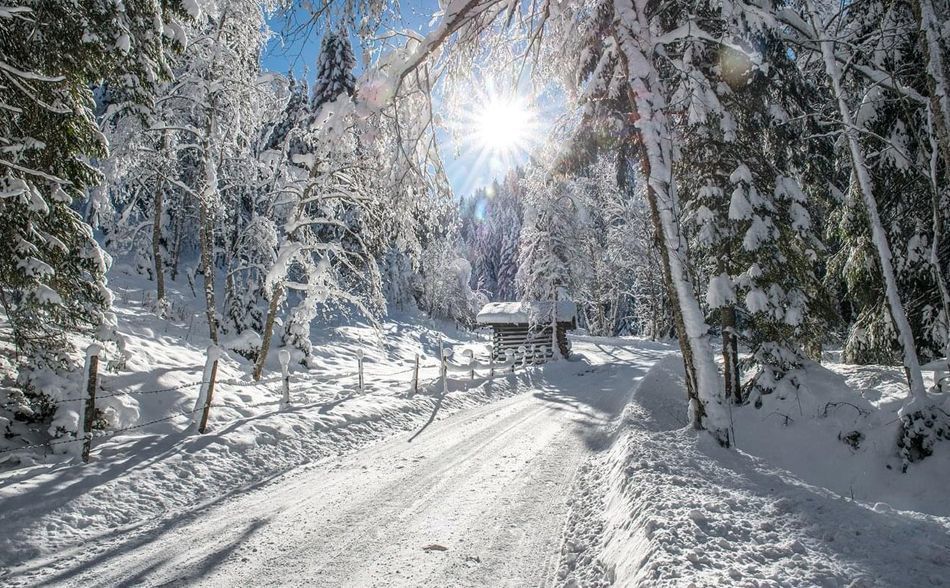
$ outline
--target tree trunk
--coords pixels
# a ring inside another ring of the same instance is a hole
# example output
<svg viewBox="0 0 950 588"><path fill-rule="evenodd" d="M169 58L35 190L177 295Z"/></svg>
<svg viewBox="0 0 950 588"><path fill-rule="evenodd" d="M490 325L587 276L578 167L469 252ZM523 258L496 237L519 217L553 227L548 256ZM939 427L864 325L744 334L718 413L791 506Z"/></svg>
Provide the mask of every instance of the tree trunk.
<svg viewBox="0 0 950 588"><path fill-rule="evenodd" d="M667 294L671 301L672 312L677 338L683 355L687 396L696 409L693 418L693 425L700 429L702 420L705 415L698 396L695 369L693 362L692 353L678 299L678 294L673 284L669 260L669 252L665 240L660 218L656 195L652 187L648 186L646 192L652 220L655 228L655 238L657 248L661 253L664 281L666 285ZM641 157L640 161L644 176L649 177L650 164L646 157Z"/></svg>
<svg viewBox="0 0 950 588"><path fill-rule="evenodd" d="M269 302L267 315L265 322L260 354L256 363L253 375L254 381L259 380L262 376L273 333L273 327L284 291L281 281L274 284ZM309 198L313 189L314 181L319 175L319 163L315 161L308 174L308 183L304 189L300 199L296 206L293 216L295 228L286 236L285 243L281 248L285 246L287 242L296 242L296 223L300 221L304 213L305 203ZM283 152L286 156L289 146L289 136L284 143Z"/></svg>
<svg viewBox="0 0 950 588"><path fill-rule="evenodd" d="M258 382L262 376L267 356L268 355L273 333L273 327L283 294L283 290L282 286L278 284L272 290L269 302L267 315L263 330L260 350L253 373L253 379Z"/></svg>
<svg viewBox="0 0 950 588"><path fill-rule="evenodd" d="M206 307L206 314L209 330L209 335L214 344L218 344L218 336L214 282L213 243L213 228L207 203L203 201L200 204L200 226L199 230L200 258L203 275Z"/></svg>
<svg viewBox="0 0 950 588"><path fill-rule="evenodd" d="M720 313L722 336L722 351L724 363L725 397L727 401L731 399L737 404L741 404L742 400L740 381L738 350L738 338L736 332L736 316L735 307L730 304L719 309Z"/></svg>
<svg viewBox="0 0 950 588"><path fill-rule="evenodd" d="M919 40L922 52L927 61L930 125L933 153L931 164L932 204L933 214L933 240L931 254L931 261L941 299L943 312L947 325L945 356L950 360L950 286L947 281L950 277L950 267L942 267L939 254L944 236L943 207L941 201L941 184L938 179L937 157L939 153L944 163L944 175L950 174L950 98L947 80L947 70L944 63L937 16L931 0L917 0L912 4L921 34Z"/></svg>
<svg viewBox="0 0 950 588"><path fill-rule="evenodd" d="M872 236L886 288L886 295L890 312L903 348L903 362L908 379L911 399L924 404L916 408L922 408L927 399L912 331L900 298L892 262L892 255L887 236L882 225L868 170L866 166L864 152L856 133L852 114L846 101L840 78L840 70L834 53L833 42L827 38L822 38L819 42L827 75L830 81L841 119L843 132L848 144L853 166L853 175L863 198L870 225ZM818 35L824 35L824 29L820 25L813 7L809 1L809 12L812 26Z"/></svg>
<svg viewBox="0 0 950 588"><path fill-rule="evenodd" d="M916 0L913 4L913 8L921 34L919 42L927 63L928 90L935 134L939 148L945 163L945 169L950 169L950 89L947 82L947 69L944 63L941 44L940 25L932 0Z"/></svg>
<svg viewBox="0 0 950 588"><path fill-rule="evenodd" d="M157 307L159 314L163 316L163 310L165 303L165 287L163 263L161 248L161 222L163 211L163 205L164 189L160 186L154 197L152 248L155 277L156 277L156 289Z"/></svg>
<svg viewBox="0 0 950 588"><path fill-rule="evenodd" d="M933 242L931 252L931 263L934 270L935 277L941 297L944 317L948 330L945 336L945 357L950 367L950 287L947 282L950 277L950 266L946 267L942 266L939 254L944 236L943 208L940 203L939 185L935 183L933 187L932 201L933 215ZM945 170L950 170L950 167L945 167Z"/></svg>
<svg viewBox="0 0 950 588"><path fill-rule="evenodd" d="M673 306L674 321L684 360L692 423L695 428L706 428L724 447L731 444L728 417L721 403L719 377L703 314L689 278L687 250L678 218L678 206L672 174L673 148L670 129L667 125L661 90L656 71L647 73L641 72L632 77L628 92L630 103L636 108L638 136L644 153L639 159L647 182L646 193L663 260L664 276ZM650 45L651 40L643 37L650 28L645 26L636 34L626 30L620 37L624 54L630 53L638 64L651 63L643 48ZM646 16L640 15L642 24L646 25Z"/></svg>
<svg viewBox="0 0 950 588"><path fill-rule="evenodd" d="M555 361L561 359L561 356L558 339L557 318L558 295L556 286L555 288L552 306L551 328L552 328L551 342L552 346L552 360Z"/></svg>
<svg viewBox="0 0 950 588"><path fill-rule="evenodd" d="M163 181L154 196L152 247L153 259L156 282L156 307L160 317L164 317L165 301L165 280L161 247L162 218L163 213L165 186ZM163 157L167 157L169 150L169 131L164 131L162 141Z"/></svg>
<svg viewBox="0 0 950 588"><path fill-rule="evenodd" d="M185 214L184 213L184 202L182 202L182 208L175 217L174 226L174 233L172 238L171 277L173 281L177 279L181 253L183 226Z"/></svg>
<svg viewBox="0 0 950 588"><path fill-rule="evenodd" d="M641 159L647 181L647 194L654 226L661 237L666 279L673 302L676 327L681 343L688 380L691 379L690 408L694 427L707 429L722 446L731 446L730 421L721 397L722 389L704 315L690 280L687 245L679 221L680 210L673 173L674 152L673 131L668 119L670 107L666 102L667 91L655 66L656 47L653 35L657 21L651 13L656 7L656 3L634 2L632 8L637 22L617 26L616 37L628 79L627 94L633 110L634 123L643 152Z"/></svg>

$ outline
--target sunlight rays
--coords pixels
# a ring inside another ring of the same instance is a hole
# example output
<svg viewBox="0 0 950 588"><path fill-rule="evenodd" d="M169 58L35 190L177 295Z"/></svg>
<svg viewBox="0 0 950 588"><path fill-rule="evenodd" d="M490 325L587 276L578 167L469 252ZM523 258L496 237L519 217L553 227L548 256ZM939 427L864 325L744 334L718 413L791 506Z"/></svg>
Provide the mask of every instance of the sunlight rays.
<svg viewBox="0 0 950 588"><path fill-rule="evenodd" d="M450 133L455 137L459 160L466 169L462 173L467 176L464 186L473 188L491 179L501 177L510 170L525 163L543 141L544 116L539 110L535 97L528 92L500 91L490 87L486 90L476 91L460 102L455 119L449 126Z"/></svg>
<svg viewBox="0 0 950 588"><path fill-rule="evenodd" d="M536 129L536 114L524 98L517 97L492 96L474 112L473 121L474 140L483 149L493 154L508 157L524 150L534 142Z"/></svg>

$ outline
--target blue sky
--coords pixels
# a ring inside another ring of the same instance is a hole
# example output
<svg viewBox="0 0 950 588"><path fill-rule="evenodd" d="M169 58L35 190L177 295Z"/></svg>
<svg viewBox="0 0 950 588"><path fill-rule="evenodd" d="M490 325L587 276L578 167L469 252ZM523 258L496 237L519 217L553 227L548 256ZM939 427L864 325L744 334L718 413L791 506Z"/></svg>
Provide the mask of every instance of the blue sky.
<svg viewBox="0 0 950 588"><path fill-rule="evenodd" d="M265 69L283 73L292 72L297 76L313 82L317 57L324 28L323 23L312 29L300 30L299 24L306 21L307 13L298 8L289 18L274 18L270 24L275 33L264 54L263 65ZM463 198L469 196L477 188L488 185L495 177L502 178L511 166L510 161L503 161L496 157L485 157L475 149L465 148L456 156L454 146L445 134L440 133L440 146L446 166L446 170L456 195ZM398 22L392 23L394 27L409 28L421 32L426 32L433 13L439 9L436 1L426 2L412 0L401 2L401 14ZM357 37L350 37L358 60L361 53ZM520 157L520 164L526 158ZM361 68L357 65L357 75Z"/></svg>

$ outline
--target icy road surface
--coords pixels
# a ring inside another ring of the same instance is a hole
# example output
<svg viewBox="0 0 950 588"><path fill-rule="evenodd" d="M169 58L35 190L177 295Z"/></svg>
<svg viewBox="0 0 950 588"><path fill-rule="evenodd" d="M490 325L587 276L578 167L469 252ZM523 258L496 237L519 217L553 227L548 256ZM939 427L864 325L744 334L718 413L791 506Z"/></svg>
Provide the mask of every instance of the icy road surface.
<svg viewBox="0 0 950 588"><path fill-rule="evenodd" d="M544 586L554 582L571 489L580 463L606 443L604 425L618 413L637 381L667 350L579 341L574 344L582 360L556 364L534 372L523 394L451 415L351 454L318 462L231 496L185 517L172 517L136 532L106 537L73 553L69 561L49 562L59 569L41 580L45 585L180 585L232 586L269 585L353 586Z"/></svg>

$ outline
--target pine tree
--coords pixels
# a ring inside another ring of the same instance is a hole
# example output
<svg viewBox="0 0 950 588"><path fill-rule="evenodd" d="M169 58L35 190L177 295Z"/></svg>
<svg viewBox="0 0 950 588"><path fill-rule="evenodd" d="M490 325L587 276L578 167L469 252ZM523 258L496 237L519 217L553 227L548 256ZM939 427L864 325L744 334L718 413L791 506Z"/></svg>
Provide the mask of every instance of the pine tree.
<svg viewBox="0 0 950 588"><path fill-rule="evenodd" d="M470 251L467 256L473 265L472 286L487 293L489 299L501 301L517 299L516 275L519 267L518 246L522 223L522 191L519 178L524 174L519 170L514 170L508 174L503 182L496 182L488 189L477 192L471 200L473 208L473 226L467 238L463 227L462 237L469 242Z"/></svg>
<svg viewBox="0 0 950 588"><path fill-rule="evenodd" d="M292 72L287 76L288 94L286 103L279 119L270 127L265 149L277 151L281 151L284 143L293 130L300 127L309 117L311 113L309 106L309 87L306 80L297 80Z"/></svg>
<svg viewBox="0 0 950 588"><path fill-rule="evenodd" d="M5 78L0 87L4 116L0 118L0 146L4 154L0 161L0 229L6 237L0 245L0 302L11 327L18 355L30 368L20 370L21 381L34 393L45 393L31 384L34 374L45 369L70 369L73 365L71 336L79 333L108 338L113 322L110 312L111 298L104 276L110 262L93 237L92 231L73 207L101 177L88 161L105 155L106 148L93 116L91 85L103 79L110 81L118 100L128 105L146 105L155 83L164 75L168 39L164 35L164 21L180 8L180 3L132 0L119 4L84 1L37 0L24 5L0 7L0 52ZM49 417L55 406L41 403L24 411L33 418Z"/></svg>
<svg viewBox="0 0 950 588"><path fill-rule="evenodd" d="M682 130L682 152L677 166L684 204L690 216L692 257L709 284L705 302L719 315L723 344L726 396L740 403L744 398L740 389L739 341L751 349L755 374L747 385L758 407L761 395L799 385L794 371L802 364L805 342L821 331L822 310L828 305L814 264L824 247L817 237L810 210L813 206L800 184L809 162L800 155L809 113L808 97L815 94L775 32L767 28L747 29L723 19L722 27L728 26L738 48L724 49L699 43L690 54L697 70L702 71L709 85L697 88L697 75L684 76L678 90L689 104L690 117Z"/></svg>
<svg viewBox="0 0 950 588"><path fill-rule="evenodd" d="M287 180L281 191L294 197L293 211L287 220L275 263L266 277L269 304L263 330L262 345L254 376L260 378L268 354L277 312L286 298L292 305L284 332L284 343L300 351L299 361L307 362L311 352L310 330L322 305L334 304L343 312L353 307L366 317L376 318L385 307L377 257L383 255L383 247L366 228L369 224L374 194L373 177L364 164L367 154L358 137L353 117L343 113L351 102L356 83L351 70L355 62L348 42L342 34L328 33L323 42L308 120L289 132L288 141L291 146L284 154Z"/></svg>
<svg viewBox="0 0 950 588"><path fill-rule="evenodd" d="M353 96L355 89L356 81L353 72L355 61L350 43L345 33L341 31L330 31L324 35L317 63L317 69L311 102L311 110L316 112L325 104L333 102L341 95Z"/></svg>
<svg viewBox="0 0 950 588"><path fill-rule="evenodd" d="M872 3L865 11L846 10L842 33L830 39L826 31L841 26L838 15L826 13L808 1L805 8L836 110L851 175L849 190L858 222L849 227L867 232L869 246L863 249L875 276L870 293L863 293L858 321L882 326L876 334L885 349L896 339L910 390L901 414L901 432L898 443L905 471L910 462L929 456L945 422L925 389L921 371L918 340L927 340L915 320L915 293L920 292L944 308L950 307L944 287L934 287L933 279L942 280L939 271L941 185L933 162L939 158L939 135L933 125L920 123L934 119L930 101L916 99L922 95L913 88L932 89L926 78L932 76L931 59L922 57L914 40L919 29L917 16L906 3ZM854 53L855 70L843 68L837 47L839 38L848 41L847 51L854 47L865 49ZM874 347L874 338L866 337L856 328L849 343L849 348ZM870 70L898 83L881 86L876 79L870 86L864 76ZM929 303L922 312L924 320L947 324ZM908 192L897 199L889 197L887 190L903 179L900 190ZM911 129L927 127L929 137L915 136ZM847 272L851 284L864 272L859 270ZM918 105L907 109L908 90ZM925 213L927 201L934 203L932 216ZM930 170L929 174L914 173L921 168ZM861 72L861 78L854 78L852 71ZM893 210L900 216L888 218ZM936 330L946 332L945 325ZM932 240L936 247L926 245Z"/></svg>

